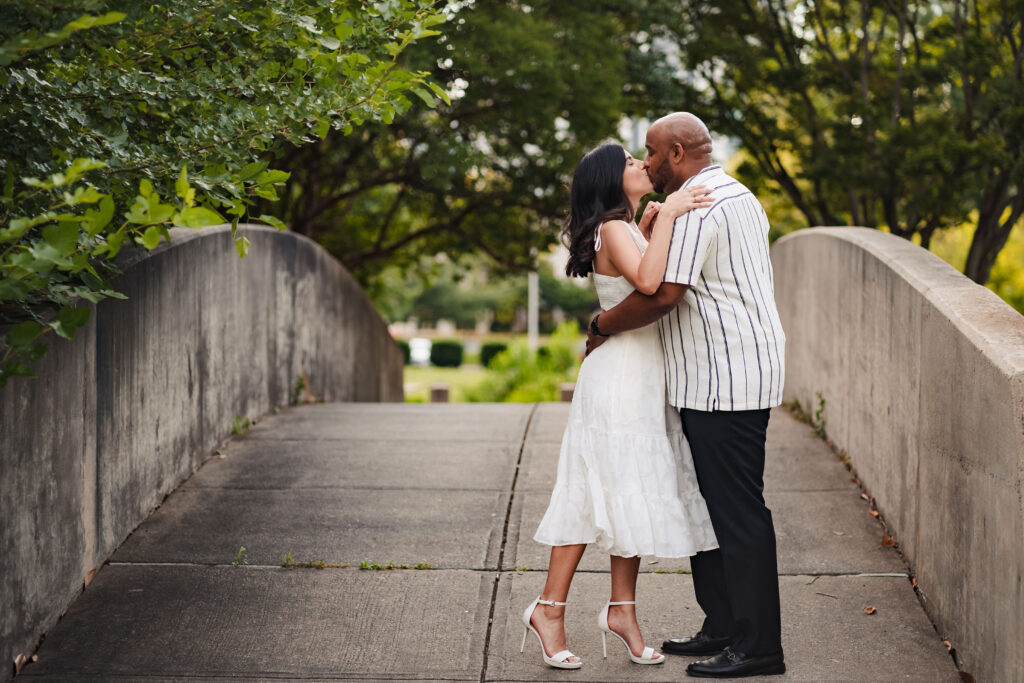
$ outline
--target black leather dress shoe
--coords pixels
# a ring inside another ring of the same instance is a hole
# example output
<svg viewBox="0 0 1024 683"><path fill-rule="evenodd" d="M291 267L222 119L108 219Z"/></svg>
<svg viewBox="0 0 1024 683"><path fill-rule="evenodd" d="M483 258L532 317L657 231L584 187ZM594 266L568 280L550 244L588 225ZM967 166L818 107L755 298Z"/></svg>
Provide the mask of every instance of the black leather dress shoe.
<svg viewBox="0 0 1024 683"><path fill-rule="evenodd" d="M694 662L688 665L687 672L691 677L712 678L732 678L783 674L786 670L782 653L764 656L752 656L737 652L727 647L720 653L708 659Z"/></svg>
<svg viewBox="0 0 1024 683"><path fill-rule="evenodd" d="M694 636L687 638L677 638L665 640L661 648L662 652L680 655L695 656L713 655L720 652L732 642L730 637L710 637L702 631L698 631Z"/></svg>

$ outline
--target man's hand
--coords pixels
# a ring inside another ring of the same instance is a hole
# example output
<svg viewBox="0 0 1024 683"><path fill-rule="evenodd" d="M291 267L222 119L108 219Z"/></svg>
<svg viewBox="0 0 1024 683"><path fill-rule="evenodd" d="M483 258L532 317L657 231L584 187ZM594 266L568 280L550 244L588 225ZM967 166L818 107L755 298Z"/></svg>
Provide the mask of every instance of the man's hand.
<svg viewBox="0 0 1024 683"><path fill-rule="evenodd" d="M597 336L592 333L592 325L588 325L587 332L587 339L585 357L587 356L595 349L605 342L610 337L604 336L606 337ZM596 318L605 311L603 310L593 316Z"/></svg>

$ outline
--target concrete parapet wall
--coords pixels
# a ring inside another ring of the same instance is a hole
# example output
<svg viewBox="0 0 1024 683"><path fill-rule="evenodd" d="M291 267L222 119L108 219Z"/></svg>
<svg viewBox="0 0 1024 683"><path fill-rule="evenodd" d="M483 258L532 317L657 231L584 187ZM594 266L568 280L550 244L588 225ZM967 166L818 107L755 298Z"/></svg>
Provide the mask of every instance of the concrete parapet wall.
<svg viewBox="0 0 1024 683"><path fill-rule="evenodd" d="M11 676L11 662L19 653L32 654L38 641L82 589L83 582L169 492L189 476L231 432L235 415L257 418L287 403L301 376L315 398L330 401L402 401L402 353L363 291L336 260L304 236L253 226L239 226L253 243L246 259L238 258L228 227L172 231L172 241L126 266L116 284L129 300L107 300L95 306L89 323L71 342L51 337L49 351L36 367L37 379L14 378L0 393L0 637L1 681Z"/></svg>
<svg viewBox="0 0 1024 683"><path fill-rule="evenodd" d="M955 645L965 668L980 681L1024 681L1024 497L1024 318L989 290L974 283L924 249L889 234L862 228L818 228L798 231L778 241L772 249L777 300L787 339L786 400L796 399L811 413L819 407L817 392L822 392L827 436L847 454L915 572L926 609L941 633Z"/></svg>

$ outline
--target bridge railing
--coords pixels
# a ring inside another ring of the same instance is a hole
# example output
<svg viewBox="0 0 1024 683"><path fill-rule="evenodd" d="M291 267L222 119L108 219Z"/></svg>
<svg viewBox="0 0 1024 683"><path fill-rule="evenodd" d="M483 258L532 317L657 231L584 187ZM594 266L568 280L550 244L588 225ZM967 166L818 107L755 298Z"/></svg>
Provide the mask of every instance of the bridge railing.
<svg viewBox="0 0 1024 683"><path fill-rule="evenodd" d="M304 236L255 226L240 226L253 244L246 259L238 258L228 227L172 231L172 241L128 265L116 285L130 298L101 302L73 341L52 340L33 380L13 379L0 393L0 653L5 679L17 654L29 653L102 563L164 496L184 480L238 425L310 395L328 401L401 401L403 355L360 287L336 260Z"/></svg>
<svg viewBox="0 0 1024 683"><path fill-rule="evenodd" d="M846 452L916 574L923 604L938 628L957 648L965 669L982 681L1024 681L1024 532L1022 477L1024 473L1024 318L987 289L976 284L922 248L888 234L864 228L818 228L795 232L776 243L772 250L777 300L787 340L786 399L798 399L806 411L822 410L827 437Z"/></svg>

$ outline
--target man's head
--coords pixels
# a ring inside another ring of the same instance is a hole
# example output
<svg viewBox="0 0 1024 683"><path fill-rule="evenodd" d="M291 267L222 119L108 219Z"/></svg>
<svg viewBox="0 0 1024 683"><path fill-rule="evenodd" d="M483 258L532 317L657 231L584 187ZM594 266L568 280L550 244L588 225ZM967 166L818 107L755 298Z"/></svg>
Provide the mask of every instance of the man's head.
<svg viewBox="0 0 1024 683"><path fill-rule="evenodd" d="M647 132L645 145L647 151L644 163L656 192L674 192L688 179L711 163L712 141L707 127L699 118L689 112L677 112L665 116L654 122Z"/></svg>

